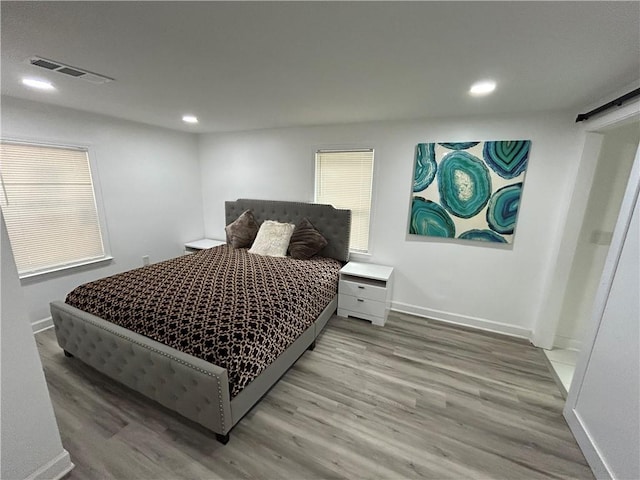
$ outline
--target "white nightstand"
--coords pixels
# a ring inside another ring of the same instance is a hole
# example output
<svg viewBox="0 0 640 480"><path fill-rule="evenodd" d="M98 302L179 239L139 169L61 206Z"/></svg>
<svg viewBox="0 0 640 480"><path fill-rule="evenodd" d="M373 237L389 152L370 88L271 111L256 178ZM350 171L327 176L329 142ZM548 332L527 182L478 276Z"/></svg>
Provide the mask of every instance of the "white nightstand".
<svg viewBox="0 0 640 480"><path fill-rule="evenodd" d="M184 248L184 254L191 254L201 250L215 247L227 243L224 241L218 240L205 238L205 239L196 240L191 242L185 243Z"/></svg>
<svg viewBox="0 0 640 480"><path fill-rule="evenodd" d="M338 306L338 315L344 317L351 316L369 320L375 325L384 326L390 309L393 277L393 267L357 262L348 262L340 271Z"/></svg>

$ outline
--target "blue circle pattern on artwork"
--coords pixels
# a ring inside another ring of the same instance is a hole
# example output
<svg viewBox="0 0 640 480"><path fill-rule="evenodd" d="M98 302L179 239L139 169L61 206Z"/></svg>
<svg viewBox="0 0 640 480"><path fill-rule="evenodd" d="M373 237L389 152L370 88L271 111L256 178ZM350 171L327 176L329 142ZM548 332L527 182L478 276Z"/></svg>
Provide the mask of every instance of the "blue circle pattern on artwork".
<svg viewBox="0 0 640 480"><path fill-rule="evenodd" d="M454 238L455 236L455 225L452 219L442 207L436 203L421 197L413 197L412 204L410 226L410 234Z"/></svg>
<svg viewBox="0 0 640 480"><path fill-rule="evenodd" d="M432 182L435 177L437 169L437 166L435 158L435 143L421 143L417 145L416 152L416 162L414 172L413 192L419 192L425 190Z"/></svg>
<svg viewBox="0 0 640 480"><path fill-rule="evenodd" d="M465 151L453 151L444 156L439 165L437 175L441 205L449 212L461 218L470 218L476 215L487 205L491 192L491 180L489 170L481 160Z"/></svg>
<svg viewBox="0 0 640 480"><path fill-rule="evenodd" d="M485 161L493 171L501 177L507 179L513 179L526 170L530 147L530 140L515 140L513 141L489 141L485 142L483 150L483 156Z"/></svg>
<svg viewBox="0 0 640 480"><path fill-rule="evenodd" d="M450 150L465 150L475 146L479 144L481 142L442 142L438 144Z"/></svg>
<svg viewBox="0 0 640 480"><path fill-rule="evenodd" d="M516 223L522 188L522 182L517 184L509 185L498 190L494 193L489 201L486 216L487 222L490 228L495 231L502 234L513 234Z"/></svg>
<svg viewBox="0 0 640 480"><path fill-rule="evenodd" d="M493 231L489 230L472 229L463 233L459 235L458 239L473 240L496 243L507 243L507 240Z"/></svg>

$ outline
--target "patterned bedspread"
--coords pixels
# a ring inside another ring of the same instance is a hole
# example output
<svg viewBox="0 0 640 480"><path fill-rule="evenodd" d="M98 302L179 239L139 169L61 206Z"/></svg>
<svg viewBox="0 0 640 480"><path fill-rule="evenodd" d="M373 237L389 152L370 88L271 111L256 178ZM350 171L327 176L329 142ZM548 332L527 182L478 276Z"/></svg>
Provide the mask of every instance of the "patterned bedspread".
<svg viewBox="0 0 640 480"><path fill-rule="evenodd" d="M309 327L337 293L339 261L321 257L305 260L250 255L246 249L233 249L225 245L119 274L79 286L67 296L65 303L228 370L231 398L236 395L269 365Z"/></svg>

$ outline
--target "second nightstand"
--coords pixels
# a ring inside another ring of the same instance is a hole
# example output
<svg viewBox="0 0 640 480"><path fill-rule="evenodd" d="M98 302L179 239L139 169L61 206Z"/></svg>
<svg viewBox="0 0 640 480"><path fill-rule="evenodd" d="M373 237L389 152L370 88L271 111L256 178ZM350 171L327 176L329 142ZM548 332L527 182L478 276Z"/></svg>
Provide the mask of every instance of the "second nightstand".
<svg viewBox="0 0 640 480"><path fill-rule="evenodd" d="M357 262L348 262L340 271L338 306L338 315L344 317L351 316L369 320L375 325L384 326L389 312L391 300L393 273L393 267Z"/></svg>
<svg viewBox="0 0 640 480"><path fill-rule="evenodd" d="M210 239L206 238L202 239L186 243L185 242L184 249L184 254L191 254L204 249L212 248L216 246L222 245L226 243L225 241Z"/></svg>

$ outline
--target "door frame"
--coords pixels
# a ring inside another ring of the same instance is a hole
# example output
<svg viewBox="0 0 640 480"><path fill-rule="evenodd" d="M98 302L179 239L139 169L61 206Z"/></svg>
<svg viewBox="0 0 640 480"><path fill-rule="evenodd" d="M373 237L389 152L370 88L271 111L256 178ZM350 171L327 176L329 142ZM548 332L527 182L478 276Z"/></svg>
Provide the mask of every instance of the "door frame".
<svg viewBox="0 0 640 480"><path fill-rule="evenodd" d="M582 156L575 174L576 178L568 207L564 213L562 238L552 256L551 267L542 298L541 305L536 316L537 320L532 333L531 341L535 346L546 349L553 348L560 320L564 297L574 259L580 231L586 212L589 188L593 181L603 139L605 132L640 118L640 100L623 106L608 114L586 121L583 127L585 137Z"/></svg>
<svg viewBox="0 0 640 480"><path fill-rule="evenodd" d="M580 392L582 388L606 307L624 245L640 192L640 147L639 145L634 161L622 203L597 293L594 302L588 333L578 360L563 412L565 418L581 449L597 478L614 478L612 473L590 435L588 430L576 408Z"/></svg>

